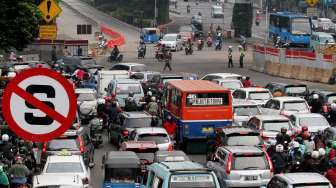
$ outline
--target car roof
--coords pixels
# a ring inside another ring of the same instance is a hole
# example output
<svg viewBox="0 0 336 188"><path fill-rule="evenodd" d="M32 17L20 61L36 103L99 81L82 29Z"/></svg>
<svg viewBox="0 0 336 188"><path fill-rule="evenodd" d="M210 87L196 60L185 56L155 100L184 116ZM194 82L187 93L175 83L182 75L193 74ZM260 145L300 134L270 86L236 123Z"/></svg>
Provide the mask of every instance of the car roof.
<svg viewBox="0 0 336 188"><path fill-rule="evenodd" d="M236 79L225 79L222 78L218 79L213 79L220 82L242 82L240 80Z"/></svg>
<svg viewBox="0 0 336 188"><path fill-rule="evenodd" d="M222 127L222 131L226 134L228 135L231 134L244 132L245 133L249 133L252 132L250 133L258 132L252 129L247 127L237 126L228 126L223 128Z"/></svg>
<svg viewBox="0 0 336 188"><path fill-rule="evenodd" d="M240 88L236 90L240 90L248 92L269 92L269 90L265 88L255 87L250 87L246 88Z"/></svg>
<svg viewBox="0 0 336 188"><path fill-rule="evenodd" d="M129 72L125 70L100 70L99 69L98 74L109 74L113 75L118 74L129 74Z"/></svg>
<svg viewBox="0 0 336 188"><path fill-rule="evenodd" d="M256 102L248 100L238 99L234 99L232 105L234 106L232 107L247 106L258 106L258 104Z"/></svg>
<svg viewBox="0 0 336 188"><path fill-rule="evenodd" d="M71 176L73 175L55 174L40 174L42 175L38 175L34 176L34 187L40 187L51 186L62 185L79 187L83 185L82 182L81 178L77 175Z"/></svg>
<svg viewBox="0 0 336 188"><path fill-rule="evenodd" d="M291 115L294 116L298 118L309 117L325 117L323 115L316 113L295 113Z"/></svg>
<svg viewBox="0 0 336 188"><path fill-rule="evenodd" d="M122 112L122 116L123 115L128 118L145 118L152 117L151 115L146 112L142 111L134 111L130 112Z"/></svg>
<svg viewBox="0 0 336 188"><path fill-rule="evenodd" d="M305 99L298 97L283 96L281 97L277 97L273 98L273 100L277 100L281 102L294 101L305 101Z"/></svg>
<svg viewBox="0 0 336 188"><path fill-rule="evenodd" d="M76 94L85 93L96 93L96 90L95 89L85 88L76 88L75 91Z"/></svg>
<svg viewBox="0 0 336 188"><path fill-rule="evenodd" d="M167 132L164 128L156 127L144 127L142 128L137 128L136 130L137 134L149 134L153 133L160 134L167 134Z"/></svg>
<svg viewBox="0 0 336 188"><path fill-rule="evenodd" d="M157 148L157 146L155 142L153 141L129 141L121 143L125 146L125 148L129 149L130 148Z"/></svg>
<svg viewBox="0 0 336 188"><path fill-rule="evenodd" d="M243 77L241 75L233 73L211 73L204 76L214 75L213 76L228 77L233 77L234 76L239 77Z"/></svg>
<svg viewBox="0 0 336 188"><path fill-rule="evenodd" d="M299 184L320 183L329 183L329 180L327 179L323 176L317 173L284 173L286 174L281 174L275 175L280 177L288 182L289 182L292 184Z"/></svg>
<svg viewBox="0 0 336 188"><path fill-rule="evenodd" d="M142 65L140 66L145 66L147 65L133 62L126 62L124 63L118 63L113 66L113 67L117 65L131 66L135 66Z"/></svg>
<svg viewBox="0 0 336 188"><path fill-rule="evenodd" d="M234 154L237 153L261 153L264 151L258 147L254 146L224 146L223 148L229 151Z"/></svg>
<svg viewBox="0 0 336 188"><path fill-rule="evenodd" d="M321 37L332 37L332 35L328 33L322 32L314 32L313 34L317 35Z"/></svg>
<svg viewBox="0 0 336 188"><path fill-rule="evenodd" d="M282 115L278 115L274 114L275 115L259 115L253 116L262 121L278 120L284 120L288 121L288 118Z"/></svg>
<svg viewBox="0 0 336 188"><path fill-rule="evenodd" d="M219 85L209 81L201 80L172 80L174 81L170 81L169 84L172 85L177 88L184 92L202 92L219 91L228 91L228 90Z"/></svg>
<svg viewBox="0 0 336 188"><path fill-rule="evenodd" d="M52 155L53 156L48 156L47 160L51 163L72 162L80 162L81 160L81 156L79 155L64 156L60 156Z"/></svg>
<svg viewBox="0 0 336 188"><path fill-rule="evenodd" d="M117 80L113 80L110 82L123 83L136 83L140 84L140 81L133 79L115 79Z"/></svg>

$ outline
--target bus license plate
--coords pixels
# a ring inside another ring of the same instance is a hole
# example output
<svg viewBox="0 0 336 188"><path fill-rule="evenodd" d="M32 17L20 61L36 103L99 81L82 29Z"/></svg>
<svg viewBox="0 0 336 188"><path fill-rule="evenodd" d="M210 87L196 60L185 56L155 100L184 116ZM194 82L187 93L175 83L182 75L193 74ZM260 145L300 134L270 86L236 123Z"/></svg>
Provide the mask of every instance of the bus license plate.
<svg viewBox="0 0 336 188"><path fill-rule="evenodd" d="M202 130L203 133L213 133L214 130L213 127L203 127Z"/></svg>
<svg viewBox="0 0 336 188"><path fill-rule="evenodd" d="M258 176L246 176L245 179L247 181L254 181L258 180Z"/></svg>

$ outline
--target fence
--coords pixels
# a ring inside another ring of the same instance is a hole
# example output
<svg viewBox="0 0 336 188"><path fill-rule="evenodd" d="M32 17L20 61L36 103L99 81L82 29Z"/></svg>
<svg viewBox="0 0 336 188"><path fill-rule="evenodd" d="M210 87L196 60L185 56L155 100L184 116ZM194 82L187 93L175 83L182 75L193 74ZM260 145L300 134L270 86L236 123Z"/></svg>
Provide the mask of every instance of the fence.
<svg viewBox="0 0 336 188"><path fill-rule="evenodd" d="M271 75L289 78L311 81L327 83L332 75L336 69L336 63L332 60L334 60L332 55L327 55L317 54L313 52L309 51L301 51L285 49L266 47L259 45L254 45L254 52L253 57L254 59L251 68L253 70L266 73Z"/></svg>

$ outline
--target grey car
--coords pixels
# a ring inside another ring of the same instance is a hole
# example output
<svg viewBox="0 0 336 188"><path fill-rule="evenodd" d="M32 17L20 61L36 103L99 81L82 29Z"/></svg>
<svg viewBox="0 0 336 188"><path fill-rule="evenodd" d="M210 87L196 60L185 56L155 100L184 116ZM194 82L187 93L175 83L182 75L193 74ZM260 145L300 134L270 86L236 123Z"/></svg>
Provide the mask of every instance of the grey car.
<svg viewBox="0 0 336 188"><path fill-rule="evenodd" d="M279 174L274 176L270 181L267 186L269 188L301 188L305 187L318 188L331 188L333 187L330 183L328 179L321 175L317 173L286 173L284 174Z"/></svg>
<svg viewBox="0 0 336 188"><path fill-rule="evenodd" d="M249 101L236 99L236 100L233 101L233 112L234 116L233 118L236 125L242 126L246 125L247 121L252 117L257 115L261 115L262 113L261 109L258 104L252 101Z"/></svg>
<svg viewBox="0 0 336 188"><path fill-rule="evenodd" d="M266 152L259 148L254 146L227 146L223 147L219 147L216 152L212 161L207 162L207 167L215 172L217 176L222 187L265 187L273 175L272 163Z"/></svg>

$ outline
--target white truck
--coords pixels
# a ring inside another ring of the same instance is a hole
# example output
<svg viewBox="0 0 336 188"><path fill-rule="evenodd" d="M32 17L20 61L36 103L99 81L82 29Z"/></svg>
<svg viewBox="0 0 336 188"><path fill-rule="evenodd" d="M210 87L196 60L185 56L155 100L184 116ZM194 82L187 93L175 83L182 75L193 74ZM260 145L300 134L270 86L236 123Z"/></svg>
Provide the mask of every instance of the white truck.
<svg viewBox="0 0 336 188"><path fill-rule="evenodd" d="M97 81L98 81L97 86L98 97L102 98L106 96L106 92L105 89L112 80L118 79L122 79L129 78L129 73L128 71L120 70L102 70L98 72L98 76Z"/></svg>

